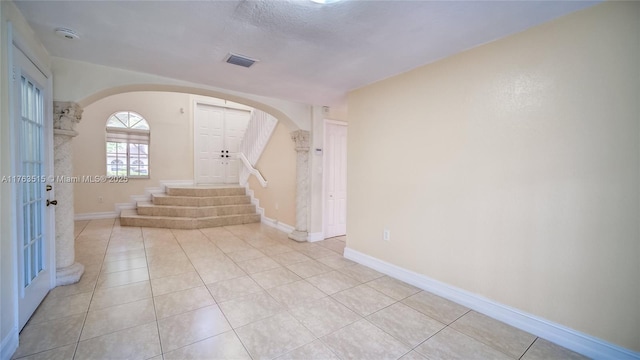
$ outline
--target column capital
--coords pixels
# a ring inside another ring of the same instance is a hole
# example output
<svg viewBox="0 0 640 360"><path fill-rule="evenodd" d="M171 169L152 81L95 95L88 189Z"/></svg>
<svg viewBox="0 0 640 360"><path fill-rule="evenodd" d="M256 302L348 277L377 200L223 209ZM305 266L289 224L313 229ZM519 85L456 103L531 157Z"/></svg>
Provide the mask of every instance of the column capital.
<svg viewBox="0 0 640 360"><path fill-rule="evenodd" d="M54 116L54 122L53 126L54 130L54 134L57 134L71 136L76 136L75 126L81 119L83 110L77 103L73 102L54 101L54 106L53 110Z"/></svg>
<svg viewBox="0 0 640 360"><path fill-rule="evenodd" d="M308 152L310 148L309 135L310 135L309 131L303 130L299 130L291 132L291 137L292 139L295 143L295 147L296 151L301 152Z"/></svg>

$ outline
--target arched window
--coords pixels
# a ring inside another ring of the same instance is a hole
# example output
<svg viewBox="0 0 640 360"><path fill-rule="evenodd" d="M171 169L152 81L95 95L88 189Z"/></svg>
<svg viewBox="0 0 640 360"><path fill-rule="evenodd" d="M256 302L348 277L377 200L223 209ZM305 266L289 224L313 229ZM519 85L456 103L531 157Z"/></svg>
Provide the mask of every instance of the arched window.
<svg viewBox="0 0 640 360"><path fill-rule="evenodd" d="M149 124L144 118L135 112L127 111L122 111L113 114L108 118L106 128L106 150L107 176L122 176L144 178L149 178L149 153L150 131Z"/></svg>
<svg viewBox="0 0 640 360"><path fill-rule="evenodd" d="M115 159L111 161L111 171L116 172L123 170L125 166L123 161L118 159Z"/></svg>

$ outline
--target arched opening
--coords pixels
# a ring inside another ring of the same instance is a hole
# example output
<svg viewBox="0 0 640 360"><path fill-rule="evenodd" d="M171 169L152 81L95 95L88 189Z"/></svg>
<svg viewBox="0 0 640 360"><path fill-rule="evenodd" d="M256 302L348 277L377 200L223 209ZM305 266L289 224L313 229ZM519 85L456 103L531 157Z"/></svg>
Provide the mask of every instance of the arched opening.
<svg viewBox="0 0 640 360"><path fill-rule="evenodd" d="M271 115L280 121L291 131L302 129L295 121L282 111L271 106L257 101L248 99L241 96L234 95L218 91L194 87L173 85L155 84L137 84L135 85L129 85L119 86L99 91L77 102L79 106L83 108L99 100L112 95L131 92L147 91L172 92L211 97L231 101L261 110Z"/></svg>
<svg viewBox="0 0 640 360"><path fill-rule="evenodd" d="M139 91L131 87L123 87L116 91L103 92L83 101L82 120L76 124L77 137L73 141L74 171L79 174L95 174L102 175L105 170L127 178L127 183L83 184L74 184L74 207L78 218L90 218L96 214L118 214L121 210L134 208L143 196L148 193L146 189L162 189L167 184L175 186L206 186L224 184L248 185L265 216L280 224L294 226L296 216L296 151L289 127L282 121L278 121L262 155L254 166L269 185L265 187L254 173L245 180L200 182L199 168L207 168L206 158L198 146L198 128L196 118L201 108L200 104L215 113L221 106L233 116L238 112L246 112L250 107L231 100L225 101L209 96L195 95L183 88L182 92L169 91L167 86L160 91L146 90ZM121 149L104 145L105 139L119 144L126 140L135 145L139 139L139 132L147 129L129 129L138 123L130 117L134 112L134 119L143 118L147 120L150 133L148 157L140 158L130 156L138 153L126 145ZM231 167L235 150L229 148L229 159L225 150L222 168ZM258 110L250 113L260 113L271 118L276 117L259 109L252 108ZM243 149L241 153L249 160L251 152ZM210 149L214 147L212 141L205 141ZM218 172L211 170L211 176L219 176ZM122 114L118 118L108 121L116 114ZM111 129L114 133L112 139L108 133ZM118 158L122 163L111 163ZM208 149L211 154L216 154L215 150ZM126 132L135 130L135 135ZM208 169L219 169L217 165ZM220 136L225 139L224 130Z"/></svg>

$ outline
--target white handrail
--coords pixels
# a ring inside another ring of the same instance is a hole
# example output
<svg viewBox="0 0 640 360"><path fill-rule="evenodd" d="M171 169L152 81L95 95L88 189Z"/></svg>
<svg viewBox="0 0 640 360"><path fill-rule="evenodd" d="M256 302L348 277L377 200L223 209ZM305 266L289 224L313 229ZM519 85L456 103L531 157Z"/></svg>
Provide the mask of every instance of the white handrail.
<svg viewBox="0 0 640 360"><path fill-rule="evenodd" d="M241 153L237 153L237 157L241 160L248 172L256 177L260 183L262 187L266 188L267 186L267 182L259 171L253 167L247 158L244 154L240 152Z"/></svg>
<svg viewBox="0 0 640 360"><path fill-rule="evenodd" d="M276 127L278 120L272 116L260 110L254 109L251 114L249 122L240 145L239 152L243 153L251 166L255 167L259 159L266 147ZM240 183L245 184L251 175L250 171L243 167L240 171Z"/></svg>

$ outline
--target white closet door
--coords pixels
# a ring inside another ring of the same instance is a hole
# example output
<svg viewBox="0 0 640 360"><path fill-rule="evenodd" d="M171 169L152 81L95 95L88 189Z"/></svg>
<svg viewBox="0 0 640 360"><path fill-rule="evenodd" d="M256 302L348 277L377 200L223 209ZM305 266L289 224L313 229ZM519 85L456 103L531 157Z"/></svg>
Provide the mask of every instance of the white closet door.
<svg viewBox="0 0 640 360"><path fill-rule="evenodd" d="M347 182L347 126L329 123L327 123L325 129L325 147L324 151L325 161L324 169L325 179L325 238L346 235Z"/></svg>

